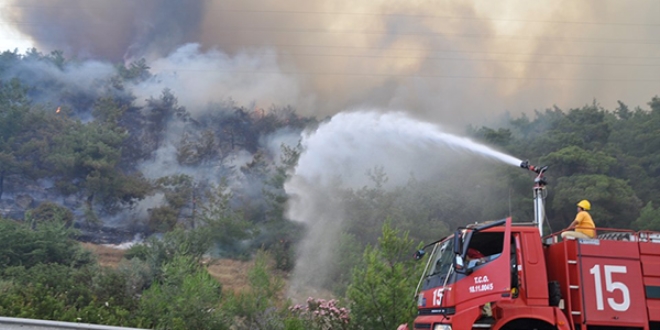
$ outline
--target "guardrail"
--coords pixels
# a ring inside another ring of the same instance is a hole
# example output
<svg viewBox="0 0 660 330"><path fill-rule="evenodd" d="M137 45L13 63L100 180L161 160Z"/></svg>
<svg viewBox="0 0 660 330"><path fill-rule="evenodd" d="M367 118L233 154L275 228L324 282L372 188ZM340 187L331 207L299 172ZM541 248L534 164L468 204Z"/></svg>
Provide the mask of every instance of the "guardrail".
<svg viewBox="0 0 660 330"><path fill-rule="evenodd" d="M0 328L2 329L15 330L13 329L28 330L59 329L74 330L146 330L144 329L131 328L81 323L66 322L44 320L17 318L5 317L0 317Z"/></svg>

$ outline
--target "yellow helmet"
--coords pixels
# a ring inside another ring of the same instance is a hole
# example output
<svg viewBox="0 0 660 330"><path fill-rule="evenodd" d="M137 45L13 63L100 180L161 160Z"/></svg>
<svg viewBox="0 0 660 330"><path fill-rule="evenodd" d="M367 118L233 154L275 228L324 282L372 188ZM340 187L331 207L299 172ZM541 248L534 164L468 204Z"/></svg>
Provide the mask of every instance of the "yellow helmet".
<svg viewBox="0 0 660 330"><path fill-rule="evenodd" d="M581 200L578 204L577 202L577 206L580 207L585 210L590 210L591 206L590 202L587 200Z"/></svg>

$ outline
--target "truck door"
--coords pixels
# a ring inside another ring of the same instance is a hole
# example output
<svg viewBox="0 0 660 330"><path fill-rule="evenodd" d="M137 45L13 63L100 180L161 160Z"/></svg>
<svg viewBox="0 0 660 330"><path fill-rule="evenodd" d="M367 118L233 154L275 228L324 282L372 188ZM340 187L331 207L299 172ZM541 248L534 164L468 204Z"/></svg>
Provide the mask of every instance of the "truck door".
<svg viewBox="0 0 660 330"><path fill-rule="evenodd" d="M509 297L511 289L511 218L507 218L504 232L501 227L482 231L477 231L472 234L466 250L473 249L479 251L482 256L477 260L467 260L467 274L460 276L461 280L457 281L455 291L451 294L461 298L457 299L461 304L470 305L499 300L504 296Z"/></svg>

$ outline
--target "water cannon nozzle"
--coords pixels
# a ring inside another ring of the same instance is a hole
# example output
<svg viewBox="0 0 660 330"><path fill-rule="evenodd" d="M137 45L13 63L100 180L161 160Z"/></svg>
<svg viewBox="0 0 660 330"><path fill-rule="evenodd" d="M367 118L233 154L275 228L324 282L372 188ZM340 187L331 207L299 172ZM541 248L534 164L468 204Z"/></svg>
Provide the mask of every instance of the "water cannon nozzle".
<svg viewBox="0 0 660 330"><path fill-rule="evenodd" d="M540 174L544 172L548 169L548 166L544 166L540 167L538 166L530 165L528 160L524 160L526 161L522 161L520 165L521 168L527 169L538 174Z"/></svg>

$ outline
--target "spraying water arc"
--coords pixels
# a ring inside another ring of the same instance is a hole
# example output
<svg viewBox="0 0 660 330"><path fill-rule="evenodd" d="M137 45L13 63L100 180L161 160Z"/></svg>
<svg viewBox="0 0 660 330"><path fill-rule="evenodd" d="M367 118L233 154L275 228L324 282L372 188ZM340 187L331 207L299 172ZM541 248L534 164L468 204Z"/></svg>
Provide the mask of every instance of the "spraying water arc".
<svg viewBox="0 0 660 330"><path fill-rule="evenodd" d="M521 160L466 138L444 132L438 125L419 121L401 112L358 111L354 112L339 113L323 124L315 131L304 136L301 143L303 150L294 174L313 180L327 176L327 170L345 173L349 172L363 174L365 170L381 164L388 165L402 161L394 158L409 158L411 152L420 152L429 155L436 152L440 146L452 149L456 152L463 151L505 163L517 167L521 164ZM411 161L398 167L405 173L411 168L419 167L417 163Z"/></svg>
<svg viewBox="0 0 660 330"><path fill-rule="evenodd" d="M320 125L315 131L304 134L301 141L302 151L292 175L283 187L290 197L287 213L289 219L306 224L308 230L299 247L299 252L292 278L292 283L313 284L325 281L324 276L331 273L326 267L331 267L333 258L332 252L343 227L351 218L342 212L347 208L343 200L332 198L340 195L340 188L358 189L374 183L364 173L376 167L382 167L382 172L387 174L387 184L393 187L406 184L412 171L417 178L429 178L436 175L439 168L456 165L458 156L477 156L519 167L521 160L464 137L447 133L438 125L417 120L402 112L385 112L374 110L359 111L339 113ZM290 294L294 295L297 288L291 287Z"/></svg>

